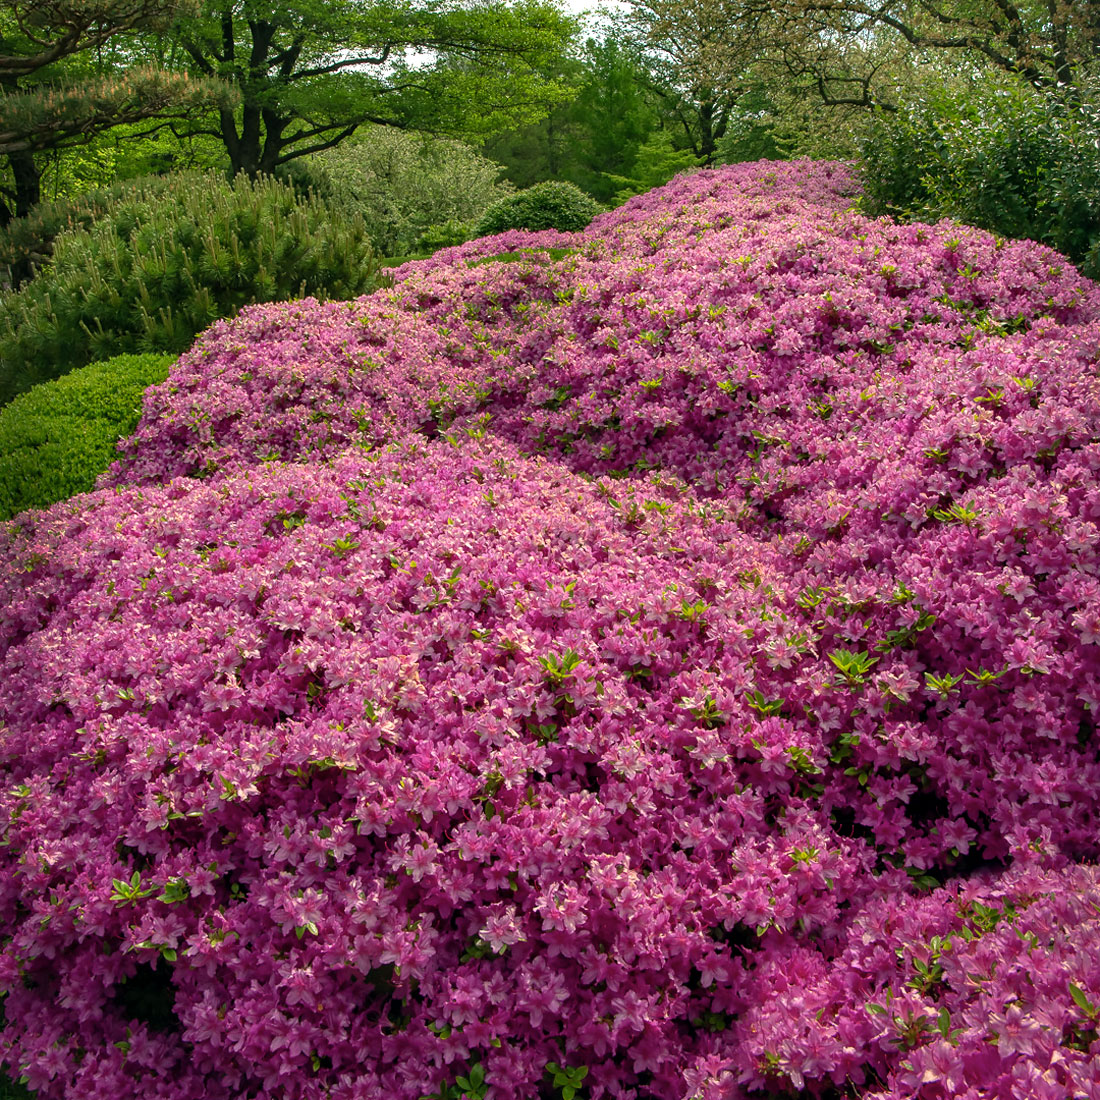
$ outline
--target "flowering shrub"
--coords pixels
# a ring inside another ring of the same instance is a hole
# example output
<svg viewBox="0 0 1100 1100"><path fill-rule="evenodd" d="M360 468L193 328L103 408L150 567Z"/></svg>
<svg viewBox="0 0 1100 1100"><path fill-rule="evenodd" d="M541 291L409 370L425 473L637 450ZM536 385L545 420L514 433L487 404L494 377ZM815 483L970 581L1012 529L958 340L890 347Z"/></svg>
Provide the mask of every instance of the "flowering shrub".
<svg viewBox="0 0 1100 1100"><path fill-rule="evenodd" d="M1052 251L951 225L901 227L848 212L851 178L835 164L741 165L684 177L601 217L583 234L504 234L399 269L393 288L347 303L256 306L210 329L148 396L142 423L99 490L1 528L0 987L4 992L3 1056L45 1097L521 1099L556 1096L652 1100L1100 1098L1100 761L1094 716L1100 701L1099 292Z"/></svg>

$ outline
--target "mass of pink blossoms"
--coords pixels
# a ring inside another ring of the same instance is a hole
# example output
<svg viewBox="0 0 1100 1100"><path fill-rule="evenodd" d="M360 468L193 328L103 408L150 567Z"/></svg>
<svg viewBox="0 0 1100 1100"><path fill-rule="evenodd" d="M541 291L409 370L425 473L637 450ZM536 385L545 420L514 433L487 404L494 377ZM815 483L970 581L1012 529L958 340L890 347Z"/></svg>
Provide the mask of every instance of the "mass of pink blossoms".
<svg viewBox="0 0 1100 1100"><path fill-rule="evenodd" d="M394 287L349 303L262 305L212 327L147 396L143 420L99 490L0 527L0 1056L45 1100L549 1100L581 1068L583 1100L1100 1100L1100 291L1051 250L950 224L902 226L852 211L853 182L841 165L800 162L704 170L630 202L576 235L511 233L470 243L396 270Z"/></svg>

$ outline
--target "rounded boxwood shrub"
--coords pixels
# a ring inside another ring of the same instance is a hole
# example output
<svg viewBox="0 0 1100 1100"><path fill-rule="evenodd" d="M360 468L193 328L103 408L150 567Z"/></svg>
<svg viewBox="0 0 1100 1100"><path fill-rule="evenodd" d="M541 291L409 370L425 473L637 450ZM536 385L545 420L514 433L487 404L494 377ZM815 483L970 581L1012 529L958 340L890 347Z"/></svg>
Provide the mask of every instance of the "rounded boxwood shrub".
<svg viewBox="0 0 1100 1100"><path fill-rule="evenodd" d="M142 395L147 387L166 378L172 356L143 354L121 356L81 368L59 379L38 385L0 410L0 520L31 507L41 508L93 488L96 480L116 456L115 443L134 429L140 416Z"/></svg>
<svg viewBox="0 0 1100 1100"><path fill-rule="evenodd" d="M578 231L588 225L604 208L574 184L563 181L547 181L528 188L492 204L475 224L474 235L483 236L517 229L540 230L554 229L564 232Z"/></svg>
<svg viewBox="0 0 1100 1100"><path fill-rule="evenodd" d="M950 1100L1088 1097L1095 1093L1100 992L1100 537L1100 292L1052 250L950 225L900 225L847 210L852 180L839 165L795 163L702 171L603 216L555 260L542 233L513 234L503 263L495 237L403 268L393 289L351 303L262 304L211 328L147 397L142 422L99 491L0 527L0 1055L47 1100L527 1099L576 1092L593 1100Z"/></svg>
<svg viewBox="0 0 1100 1100"><path fill-rule="evenodd" d="M49 264L19 290L0 297L0 404L34 385L92 361L131 351L182 352L203 328L249 303L313 295L325 298L348 298L373 288L375 267L362 218L330 208L315 198L298 196L290 186L267 178L252 182L241 175L230 185L217 173L176 175L166 186L127 192L107 214L100 214L88 225L63 231L55 240Z"/></svg>

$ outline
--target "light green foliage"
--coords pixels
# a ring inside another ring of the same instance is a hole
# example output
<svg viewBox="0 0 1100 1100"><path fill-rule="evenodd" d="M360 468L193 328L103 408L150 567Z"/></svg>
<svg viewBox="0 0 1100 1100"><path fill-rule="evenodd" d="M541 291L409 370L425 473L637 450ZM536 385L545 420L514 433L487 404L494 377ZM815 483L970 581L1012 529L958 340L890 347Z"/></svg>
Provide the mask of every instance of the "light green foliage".
<svg viewBox="0 0 1100 1100"><path fill-rule="evenodd" d="M588 1073L588 1067L566 1067L554 1062L547 1063L546 1070L551 1076L553 1089L560 1090L562 1100L574 1100L576 1095Z"/></svg>
<svg viewBox="0 0 1100 1100"><path fill-rule="evenodd" d="M179 20L171 36L186 52L190 70L230 85L240 94L240 108L219 110L218 126L234 173L272 173L295 158L343 140L368 121L436 132L471 133L536 119L568 95L564 88L542 76L549 60L565 51L577 25L554 4L539 0L511 2L394 4L368 0L276 0L272 2L211 0L200 17Z"/></svg>
<svg viewBox="0 0 1100 1100"><path fill-rule="evenodd" d="M695 157L691 150L676 148L668 131L656 131L642 144L637 153L631 178L614 178L618 188L613 201L617 204L621 204L634 195L643 193L663 185L678 174L701 166L701 161Z"/></svg>
<svg viewBox="0 0 1100 1100"><path fill-rule="evenodd" d="M776 130L777 119L775 99L763 85L759 85L740 96L730 113L725 134L717 141L717 159L722 163L738 163L766 159L770 160L785 159ZM829 156L836 157L834 150Z"/></svg>
<svg viewBox="0 0 1100 1100"><path fill-rule="evenodd" d="M604 208L575 185L562 181L546 181L521 191L492 205L473 228L475 237L518 229L540 230L553 229L568 232L582 230Z"/></svg>
<svg viewBox="0 0 1100 1100"><path fill-rule="evenodd" d="M369 127L333 149L312 157L308 166L309 178L332 205L357 212L363 217L374 248L381 255L399 255L459 243L472 235L471 226L491 204L512 194L514 186L499 179L503 168L460 141L403 132L389 127Z"/></svg>
<svg viewBox="0 0 1100 1100"><path fill-rule="evenodd" d="M40 155L37 160L42 172L41 184L43 200L52 201L66 200L77 201L89 192L111 187L120 181L140 181L144 178L171 172L214 169L225 172L229 169L223 143L209 134L192 134L178 138L172 129L145 122L115 126L84 144Z"/></svg>
<svg viewBox="0 0 1100 1100"><path fill-rule="evenodd" d="M1100 275L1100 115L1096 102L1065 101L1052 92L1039 92L1020 82L1005 80L985 87L937 95L928 94L889 117L880 117L863 149L863 174L867 209L925 220L947 217L1010 237L1035 239L1059 249L1093 277Z"/></svg>
<svg viewBox="0 0 1100 1100"><path fill-rule="evenodd" d="M139 420L142 394L146 387L166 378L172 356L146 354L122 356L79 369L60 379L34 387L0 411L0 519L7 519L29 507L43 507L93 488L97 477L109 466L115 455L115 442L131 433Z"/></svg>
<svg viewBox="0 0 1100 1100"><path fill-rule="evenodd" d="M240 177L231 185L215 174L183 174L173 177L160 194L142 194L121 202L88 228L68 230L57 238L49 266L19 290L0 298L0 402L88 362L126 352L184 350L202 328L250 303L302 297L349 298L374 287L375 269L363 219L342 213L275 180Z"/></svg>

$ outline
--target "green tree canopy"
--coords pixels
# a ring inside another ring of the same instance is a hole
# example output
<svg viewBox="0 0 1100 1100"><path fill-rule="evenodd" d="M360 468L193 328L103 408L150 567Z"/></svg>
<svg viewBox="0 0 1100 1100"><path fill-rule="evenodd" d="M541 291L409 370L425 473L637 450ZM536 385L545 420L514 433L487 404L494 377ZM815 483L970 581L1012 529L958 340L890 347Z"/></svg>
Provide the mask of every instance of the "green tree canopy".
<svg viewBox="0 0 1100 1100"><path fill-rule="evenodd" d="M791 16L816 22L823 33L860 34L879 27L895 33L911 48L923 51L948 51L958 56L962 63L979 63L1007 73L1019 75L1039 89L1077 89L1088 70L1100 62L1100 6L1093 0L865 0L792 0Z"/></svg>
<svg viewBox="0 0 1100 1100"><path fill-rule="evenodd" d="M178 20L173 32L198 72L232 85L240 97L240 108L222 107L209 131L223 140L234 172L269 173L298 157L332 147L366 122L443 132L466 133L536 117L568 95L567 88L540 75L548 58L564 52L578 27L550 0L523 0L509 5L481 0L446 5L434 0L207 0L200 16Z"/></svg>
<svg viewBox="0 0 1100 1100"><path fill-rule="evenodd" d="M81 144L105 130L118 125L171 115L183 116L210 105L211 101L233 102L227 89L210 82L197 82L184 74L171 73L154 67L143 66L116 73L97 75L82 79L67 77L56 82L42 83L0 97L0 154L35 152Z"/></svg>
<svg viewBox="0 0 1100 1100"><path fill-rule="evenodd" d="M705 59L711 70L741 71L747 57L756 71L768 73L773 84L794 80L807 84L827 104L893 110L910 81L907 71L916 62L952 74L996 72L1022 78L1039 90L1079 98L1100 64L1100 4L1093 0L767 0L692 0L684 5L667 0L629 0L638 9L658 11L660 18L650 22L666 35L693 45L695 70Z"/></svg>
<svg viewBox="0 0 1100 1100"><path fill-rule="evenodd" d="M28 76L72 54L102 46L118 34L163 25L180 14L192 0L3 0L0 4L0 81Z"/></svg>
<svg viewBox="0 0 1100 1100"><path fill-rule="evenodd" d="M647 74L638 57L611 34L601 38L589 38L577 56L560 57L553 71L553 78L574 88L574 99L559 106L537 122L492 135L486 142L486 153L506 166L508 178L521 188L549 179L564 180L578 185L601 202L609 202L622 183L622 178L631 175L639 149L660 121L647 86Z"/></svg>
<svg viewBox="0 0 1100 1100"><path fill-rule="evenodd" d="M616 30L643 60L649 89L657 98L667 125L701 162L712 163L740 96L753 87L752 68L763 38L773 32L771 8L755 0L629 0Z"/></svg>

